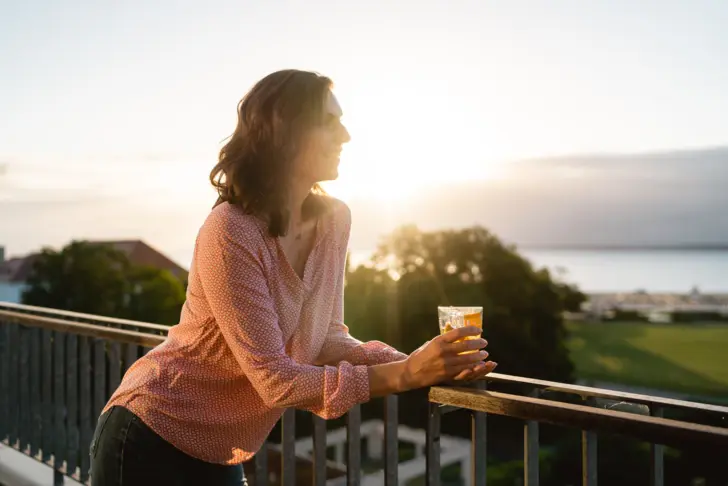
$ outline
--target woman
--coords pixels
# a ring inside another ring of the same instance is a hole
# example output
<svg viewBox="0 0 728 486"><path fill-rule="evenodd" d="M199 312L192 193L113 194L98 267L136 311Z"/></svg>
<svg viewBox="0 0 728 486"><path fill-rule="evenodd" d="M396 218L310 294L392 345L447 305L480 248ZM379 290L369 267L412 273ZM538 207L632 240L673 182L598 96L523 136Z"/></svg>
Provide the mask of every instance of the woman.
<svg viewBox="0 0 728 486"><path fill-rule="evenodd" d="M316 183L336 178L340 152L350 135L341 123L342 114L328 78L309 72L289 70L273 73L258 82L238 105L238 126L221 153L210 179L220 195L217 203L200 229L195 246L186 300L179 324L171 328L166 340L130 368L101 414L91 446L92 482L95 486L144 485L232 485L244 482L241 463L253 457L286 407L305 409L325 418L339 417L354 405L375 397L431 385L446 379L473 379L492 371L496 364L484 362L486 351L458 356L459 352L482 349L487 343L481 339L454 341L479 334L476 328L457 329L425 344L409 357L380 342L363 343L350 336L342 320L344 267L350 229L350 213L345 204L326 195Z"/></svg>

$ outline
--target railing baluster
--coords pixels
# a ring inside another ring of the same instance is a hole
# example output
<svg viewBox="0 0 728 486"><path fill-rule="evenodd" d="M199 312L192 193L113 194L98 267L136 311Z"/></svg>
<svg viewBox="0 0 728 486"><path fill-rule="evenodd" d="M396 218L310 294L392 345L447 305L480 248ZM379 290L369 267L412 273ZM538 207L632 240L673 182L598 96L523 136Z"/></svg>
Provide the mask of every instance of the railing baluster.
<svg viewBox="0 0 728 486"><path fill-rule="evenodd" d="M80 392L79 396L80 406L80 480L85 483L89 479L90 461L89 449L92 436L92 388L91 347L91 338L84 336L80 336Z"/></svg>
<svg viewBox="0 0 728 486"><path fill-rule="evenodd" d="M42 375L42 430L43 438L41 448L43 461L50 464L51 458L54 448L54 436L53 427L54 419L53 415L54 411L53 404L53 331L42 329L42 341L41 345L42 351L41 371Z"/></svg>
<svg viewBox="0 0 728 486"><path fill-rule="evenodd" d="M440 486L440 455L441 451L440 442L440 408L438 404L430 402L428 404L428 421L426 433L426 486Z"/></svg>
<svg viewBox="0 0 728 486"><path fill-rule="evenodd" d="M102 410L107 402L108 397L106 389L107 380L106 373L106 342L102 339L94 339L94 372L93 395L94 400L93 407L94 414L93 421L95 427Z"/></svg>
<svg viewBox="0 0 728 486"><path fill-rule="evenodd" d="M387 395L384 400L385 404L384 417L385 422L384 427L384 450L385 486L398 486L398 465L399 453L398 430L398 395Z"/></svg>
<svg viewBox="0 0 728 486"><path fill-rule="evenodd" d="M357 404L350 409L347 415L347 486L359 486L361 482L361 405Z"/></svg>
<svg viewBox="0 0 728 486"><path fill-rule="evenodd" d="M65 333L59 332L54 332L54 390L53 403L55 412L54 417L54 425L55 432L53 452L54 456L54 471L63 473L63 464L67 457L66 422L66 416L65 384L66 376Z"/></svg>
<svg viewBox="0 0 728 486"><path fill-rule="evenodd" d="M30 330L24 326L19 326L19 338L20 342L19 359L19 380L20 396L19 411L20 415L19 424L19 450L24 453L29 447L31 427L30 398L30 378L29 374L30 370Z"/></svg>
<svg viewBox="0 0 728 486"><path fill-rule="evenodd" d="M539 486L539 423L534 420L525 421L524 428L524 482L525 486ZM537 399L540 394L538 388L529 395Z"/></svg>
<svg viewBox="0 0 728 486"><path fill-rule="evenodd" d="M597 486L597 435L595 432L583 430L582 433L582 482L583 486Z"/></svg>
<svg viewBox="0 0 728 486"><path fill-rule="evenodd" d="M112 341L110 342L108 347L109 373L109 378L107 395L105 398L107 399L115 392L119 385L121 380L121 354L120 343Z"/></svg>
<svg viewBox="0 0 728 486"><path fill-rule="evenodd" d="M664 482L664 446L660 444L650 443L650 454L651 462L650 467L651 479L650 486L663 486ZM655 405L650 406L650 415L657 417L664 417L664 412L663 408Z"/></svg>
<svg viewBox="0 0 728 486"><path fill-rule="evenodd" d="M326 473L327 469L326 465L327 459L326 451L327 447L326 434L327 434L326 421L320 417L313 415L313 424L314 428L313 437L313 454L314 458L313 473L313 482L314 486L325 486L327 477Z"/></svg>
<svg viewBox="0 0 728 486"><path fill-rule="evenodd" d="M264 486L268 484L269 480L268 457L268 443L266 439L258 452L256 453L254 461L255 469L255 486Z"/></svg>
<svg viewBox="0 0 728 486"><path fill-rule="evenodd" d="M66 337L66 347L67 351L66 358L66 371L67 387L66 391L67 411L67 474L71 475L75 474L79 458L78 396L78 336L69 333Z"/></svg>
<svg viewBox="0 0 728 486"><path fill-rule="evenodd" d="M131 366L135 363L138 358L139 346L137 345L127 343L126 345L124 363L124 372L126 373Z"/></svg>
<svg viewBox="0 0 728 486"><path fill-rule="evenodd" d="M9 411L10 407L9 392L9 376L10 356L9 351L10 337L9 333L11 325L0 323L0 442L4 441L8 437L9 427Z"/></svg>
<svg viewBox="0 0 728 486"><path fill-rule="evenodd" d="M487 413L474 411L473 410L471 422L471 442L472 440L470 465L471 469L471 482L473 486L486 486L487 482L487 465L486 461L487 457ZM475 388L482 390L487 390L487 381L479 381L475 383Z"/></svg>
<svg viewBox="0 0 728 486"><path fill-rule="evenodd" d="M296 463L295 450L295 409L291 408L285 411L282 418L282 462L281 471L282 475L281 482L282 486L295 486L295 480Z"/></svg>
<svg viewBox="0 0 728 486"><path fill-rule="evenodd" d="M19 356L19 325L13 323L10 327L9 352L9 392L8 397L10 401L9 420L9 445L12 447L17 447L19 431L19 384L18 380Z"/></svg>
<svg viewBox="0 0 728 486"><path fill-rule="evenodd" d="M30 412L31 416L30 453L34 458L38 455L42 441L42 408L41 389L42 385L41 368L41 329L33 327L29 329L30 339L30 397L31 403Z"/></svg>
<svg viewBox="0 0 728 486"><path fill-rule="evenodd" d="M59 471L55 470L53 472L53 486L64 486L65 482L65 478L63 473Z"/></svg>
<svg viewBox="0 0 728 486"><path fill-rule="evenodd" d="M597 486L597 473L598 469L597 464L597 436L596 432L586 430L582 430L582 482L583 486ZM596 403L595 397L590 397L586 399L586 405L594 407Z"/></svg>

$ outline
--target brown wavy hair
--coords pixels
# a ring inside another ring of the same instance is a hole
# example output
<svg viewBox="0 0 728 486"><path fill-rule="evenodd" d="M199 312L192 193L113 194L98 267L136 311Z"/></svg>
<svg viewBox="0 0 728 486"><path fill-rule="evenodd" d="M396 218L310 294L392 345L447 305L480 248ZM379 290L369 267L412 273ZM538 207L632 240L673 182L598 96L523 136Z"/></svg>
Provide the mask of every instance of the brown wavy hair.
<svg viewBox="0 0 728 486"><path fill-rule="evenodd" d="M293 172L291 165L302 138L310 128L325 121L325 103L329 92L333 85L330 79L317 73L297 70L281 70L268 75L256 83L239 102L237 107L238 121L234 131L220 151L218 161L210 174L210 181L217 191L219 196L215 206L225 202L239 206L245 213L254 215L267 222L269 234L274 237L286 235L290 218L287 208L287 200ZM305 218L315 214L323 208L325 191L316 183L304 203L303 210Z"/></svg>

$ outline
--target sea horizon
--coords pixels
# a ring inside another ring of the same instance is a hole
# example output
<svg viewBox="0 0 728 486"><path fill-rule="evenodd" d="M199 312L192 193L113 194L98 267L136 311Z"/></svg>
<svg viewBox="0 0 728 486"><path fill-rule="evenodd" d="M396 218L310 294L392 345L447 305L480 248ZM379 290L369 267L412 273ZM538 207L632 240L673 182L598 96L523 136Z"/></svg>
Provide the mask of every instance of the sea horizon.
<svg viewBox="0 0 728 486"><path fill-rule="evenodd" d="M722 249L715 245L700 249L698 245L626 245L622 246L605 245L600 249L595 245L578 248L574 246L541 247L533 246L517 247L517 251L537 268L547 268L558 280L577 285L580 290L588 294L644 292L655 293L686 294L696 289L703 293L728 294L728 248ZM369 262L374 251L351 251L350 261L353 267Z"/></svg>

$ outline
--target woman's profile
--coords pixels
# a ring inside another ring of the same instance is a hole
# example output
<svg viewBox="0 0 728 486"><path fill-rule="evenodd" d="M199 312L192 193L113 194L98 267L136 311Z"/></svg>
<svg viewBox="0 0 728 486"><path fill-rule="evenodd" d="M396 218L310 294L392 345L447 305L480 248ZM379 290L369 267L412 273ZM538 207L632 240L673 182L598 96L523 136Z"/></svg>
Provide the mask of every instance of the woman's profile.
<svg viewBox="0 0 728 486"><path fill-rule="evenodd" d="M456 342L481 330L464 327L434 338L408 356L381 342L360 342L350 335L343 321L344 269L351 223L350 211L344 203L325 194L318 182L337 179L340 152L350 135L341 123L342 112L328 78L312 72L285 69L264 77L239 101L237 128L220 152L210 178L220 197L198 232L189 277L187 294L178 325L171 327L166 341L135 362L101 413L91 446L93 486L147 485L231 485L244 483L242 463L253 457L286 408L304 409L325 418L339 417L354 405L376 397L426 386L450 379L473 379L493 371L495 363L485 361L486 351L460 355L463 351L482 349L487 344L482 338Z"/></svg>

